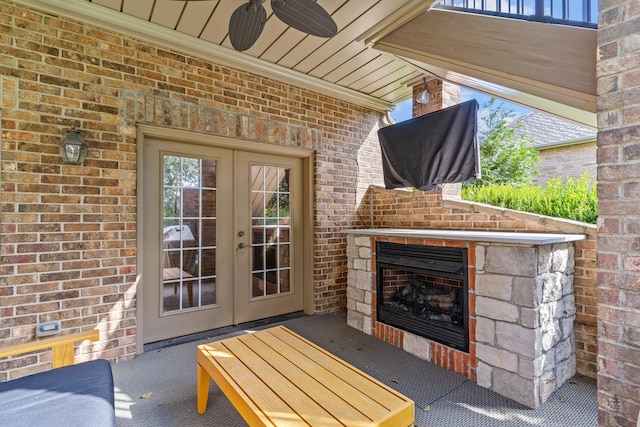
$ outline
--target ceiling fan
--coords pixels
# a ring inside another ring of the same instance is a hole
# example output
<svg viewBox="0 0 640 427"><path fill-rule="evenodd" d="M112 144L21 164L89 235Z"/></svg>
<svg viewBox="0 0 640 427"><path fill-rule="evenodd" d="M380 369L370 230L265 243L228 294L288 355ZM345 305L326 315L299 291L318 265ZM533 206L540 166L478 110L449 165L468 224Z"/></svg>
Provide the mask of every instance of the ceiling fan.
<svg viewBox="0 0 640 427"><path fill-rule="evenodd" d="M271 0L272 11L277 17L289 26L311 35L326 38L334 36L337 32L337 25L329 13L313 0ZM262 31L266 22L267 13L263 5L265 0L250 0L236 9L231 16L229 23L229 36L233 48L238 51L243 51L248 49L256 42ZM193 1L209 1L207 0L189 0Z"/></svg>

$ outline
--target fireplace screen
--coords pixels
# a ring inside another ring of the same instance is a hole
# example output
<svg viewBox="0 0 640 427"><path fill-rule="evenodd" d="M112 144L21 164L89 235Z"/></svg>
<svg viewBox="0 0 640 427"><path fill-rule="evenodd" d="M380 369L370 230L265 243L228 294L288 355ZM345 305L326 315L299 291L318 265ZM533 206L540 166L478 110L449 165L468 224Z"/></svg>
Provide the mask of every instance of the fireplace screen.
<svg viewBox="0 0 640 427"><path fill-rule="evenodd" d="M467 272L467 248L454 248L398 244L378 241L376 252L377 280L377 317L378 321L464 351L468 351L468 295Z"/></svg>

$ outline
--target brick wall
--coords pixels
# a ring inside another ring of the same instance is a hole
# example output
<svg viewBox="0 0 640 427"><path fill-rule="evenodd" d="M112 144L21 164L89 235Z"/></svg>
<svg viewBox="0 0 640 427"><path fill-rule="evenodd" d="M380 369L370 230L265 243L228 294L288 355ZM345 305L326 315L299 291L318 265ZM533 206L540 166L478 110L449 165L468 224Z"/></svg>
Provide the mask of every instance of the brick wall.
<svg viewBox="0 0 640 427"><path fill-rule="evenodd" d="M599 426L635 426L640 408L640 294L640 183L640 3L636 0L613 0L600 3L598 39L599 58L596 70L598 86L598 187L599 209L598 250L598 315L599 323L598 386Z"/></svg>
<svg viewBox="0 0 640 427"><path fill-rule="evenodd" d="M575 263L574 290L576 297L576 320L575 325L577 369L579 373L592 377L596 375L597 342L596 259L596 227L587 224L509 210L481 204L457 200L446 193L455 193L456 186L446 186L442 192L427 193L419 191L387 190L373 185L361 208L361 215L368 228L418 228L464 230L540 232L587 234L589 239L575 243Z"/></svg>
<svg viewBox="0 0 640 427"><path fill-rule="evenodd" d="M534 184L543 185L554 176L579 178L585 171L588 171L594 182L596 177L596 142L575 145L539 150L540 157L540 161L538 165L538 174L534 179Z"/></svg>
<svg viewBox="0 0 640 427"><path fill-rule="evenodd" d="M79 350L78 359L101 357L116 361L131 358L136 352L136 195L136 157L135 122L124 117L205 132L236 136L235 128L243 132L242 119L264 124L264 144L280 144L285 130L289 144L308 148L309 140L290 130L299 128L319 137L315 141L314 312L333 312L345 306L346 265L344 228L353 228L359 223L355 207L371 182L380 182L380 171L358 160L373 150L379 113L310 91L226 67L98 27L20 7L9 1L0 2L1 171L0 288L0 346L32 340L37 322L61 320L64 333L99 327L103 341ZM91 146L87 160L83 166L62 165L56 142L73 123ZM0 380L49 368L48 352L0 363ZM201 123L189 111L215 112L217 118L238 119L223 132L219 122ZM177 119L162 106L188 109L182 118Z"/></svg>

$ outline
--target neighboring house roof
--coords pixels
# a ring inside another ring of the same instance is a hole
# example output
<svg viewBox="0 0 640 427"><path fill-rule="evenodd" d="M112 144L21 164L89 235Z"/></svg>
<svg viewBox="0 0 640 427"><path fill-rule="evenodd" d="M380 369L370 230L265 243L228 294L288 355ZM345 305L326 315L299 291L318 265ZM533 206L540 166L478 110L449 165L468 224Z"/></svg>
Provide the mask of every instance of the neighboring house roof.
<svg viewBox="0 0 640 427"><path fill-rule="evenodd" d="M551 115L535 111L518 119L515 123L523 125L516 129L516 135L520 135L527 134L533 136L533 147L537 149L543 149L566 145L595 141L597 133L591 128L561 119Z"/></svg>

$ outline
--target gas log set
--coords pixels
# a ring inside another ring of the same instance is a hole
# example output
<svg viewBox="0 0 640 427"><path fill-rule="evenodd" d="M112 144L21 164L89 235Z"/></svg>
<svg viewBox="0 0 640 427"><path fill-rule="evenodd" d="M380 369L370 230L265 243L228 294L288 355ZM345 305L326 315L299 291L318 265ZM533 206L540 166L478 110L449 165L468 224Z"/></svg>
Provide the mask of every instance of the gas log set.
<svg viewBox="0 0 640 427"><path fill-rule="evenodd" d="M436 247L378 242L376 251L377 285L377 320L395 327L464 351L468 351L468 297L467 256L466 249L460 248Z"/></svg>
<svg viewBox="0 0 640 427"><path fill-rule="evenodd" d="M409 312L415 316L438 322L442 322L451 325L461 325L461 309L459 305L456 301L456 290L449 291L424 281L416 280L411 280L404 283L402 287L394 292L392 296L392 300L387 306L405 312Z"/></svg>

